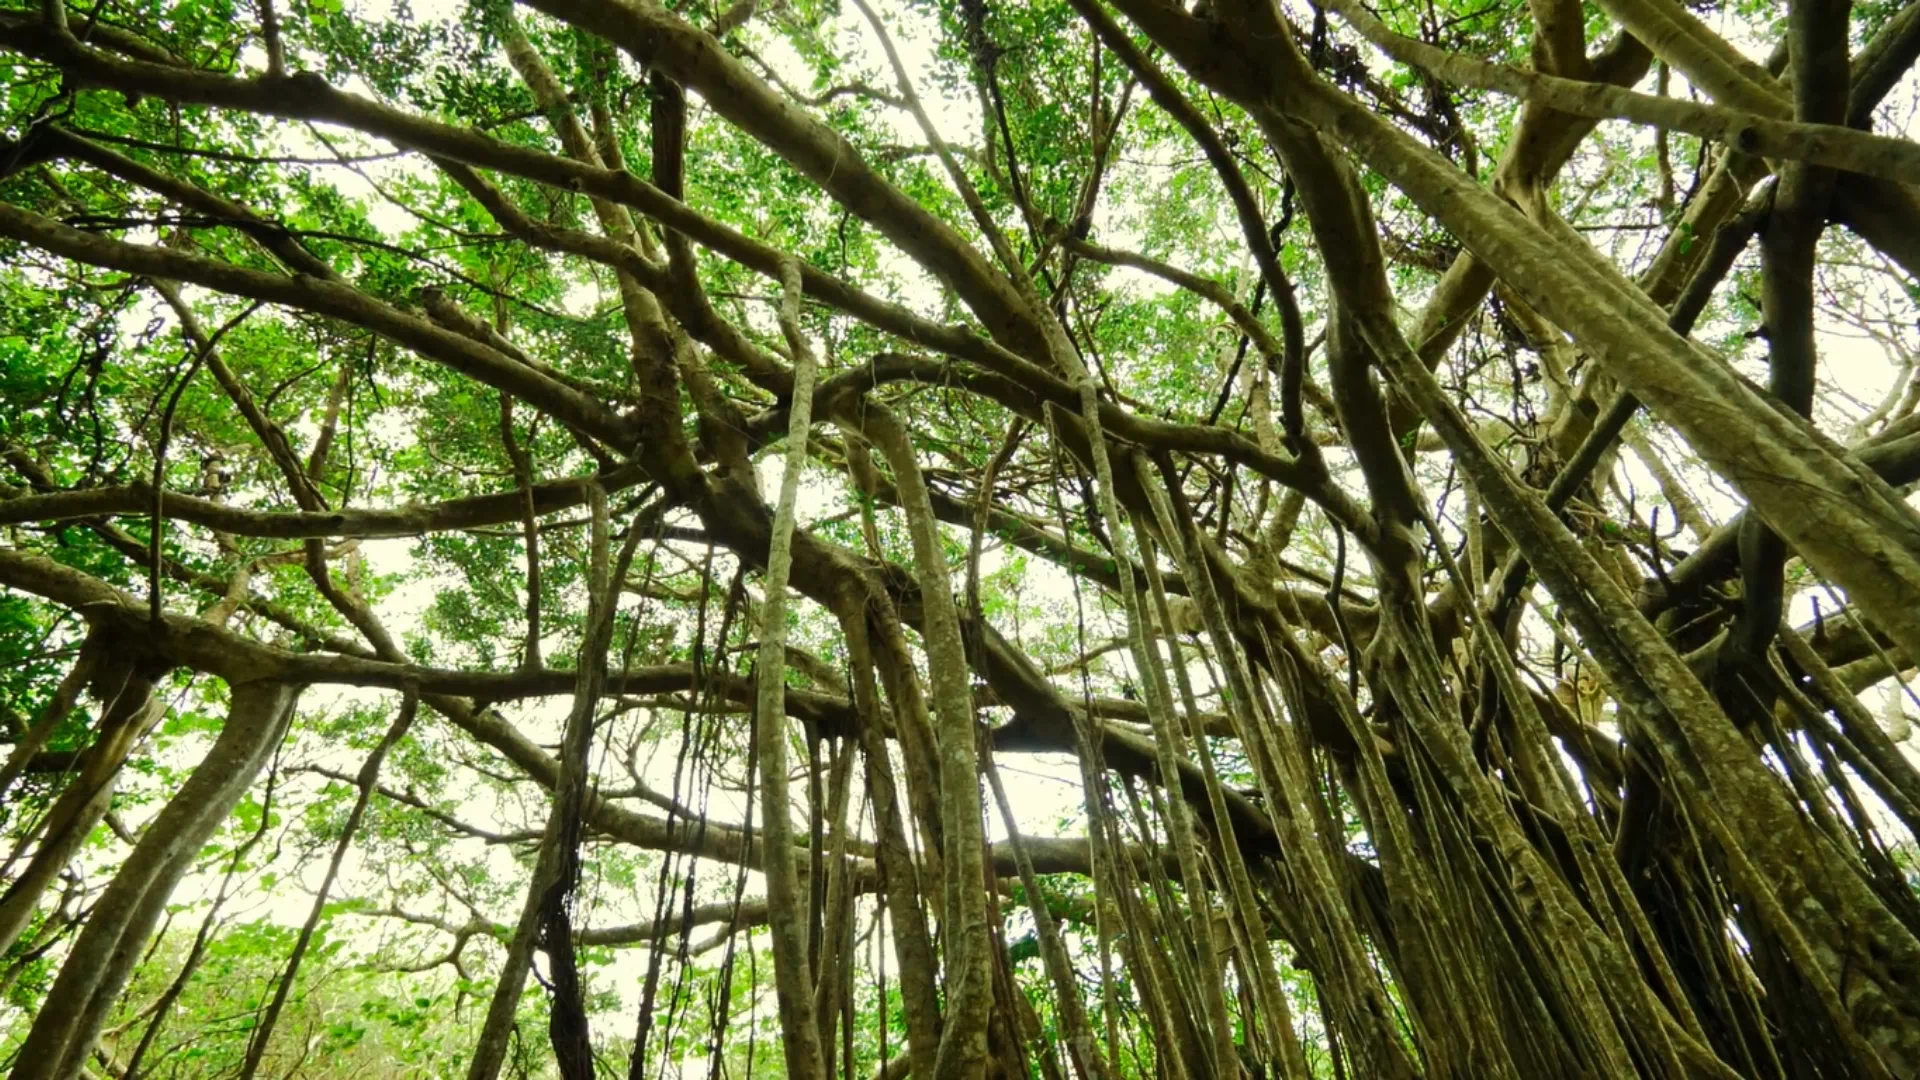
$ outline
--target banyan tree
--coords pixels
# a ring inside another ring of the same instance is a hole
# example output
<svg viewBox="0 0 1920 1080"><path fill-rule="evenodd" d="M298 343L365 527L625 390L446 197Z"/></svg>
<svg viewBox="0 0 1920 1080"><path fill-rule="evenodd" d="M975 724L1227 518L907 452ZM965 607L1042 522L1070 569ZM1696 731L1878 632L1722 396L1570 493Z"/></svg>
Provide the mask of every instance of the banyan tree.
<svg viewBox="0 0 1920 1080"><path fill-rule="evenodd" d="M0 1066L12 1077L624 1076L881 1080L1211 1078L1920 1077L1920 772L1908 744L1920 656L1920 2L1699 0L734 0L0 0Z"/></svg>

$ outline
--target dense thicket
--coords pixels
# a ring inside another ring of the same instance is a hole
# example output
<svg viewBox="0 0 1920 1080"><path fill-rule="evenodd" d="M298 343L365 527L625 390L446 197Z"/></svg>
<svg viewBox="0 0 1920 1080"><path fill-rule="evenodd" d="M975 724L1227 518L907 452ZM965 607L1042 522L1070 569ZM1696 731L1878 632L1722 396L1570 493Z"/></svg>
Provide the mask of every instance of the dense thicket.
<svg viewBox="0 0 1920 1080"><path fill-rule="evenodd" d="M1920 661L1920 143L1920 2L1239 0L785 0L471 0L465 3L0 0L0 739L0 1050L11 1076L687 1075L888 1078L1920 1077L1920 774L1908 750L1907 677Z"/></svg>

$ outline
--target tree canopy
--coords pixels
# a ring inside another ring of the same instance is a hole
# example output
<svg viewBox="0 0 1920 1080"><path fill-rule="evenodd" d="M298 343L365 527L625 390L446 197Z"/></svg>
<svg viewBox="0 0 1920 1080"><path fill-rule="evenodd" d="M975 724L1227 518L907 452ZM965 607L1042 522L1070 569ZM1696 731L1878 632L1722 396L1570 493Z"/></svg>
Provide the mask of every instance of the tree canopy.
<svg viewBox="0 0 1920 1080"><path fill-rule="evenodd" d="M1920 85L1920 1L1228 0L421 0L0 0L0 1064L13 1078L512 1075L913 1080L1920 1076L1920 784L1907 716L1920 649Z"/></svg>

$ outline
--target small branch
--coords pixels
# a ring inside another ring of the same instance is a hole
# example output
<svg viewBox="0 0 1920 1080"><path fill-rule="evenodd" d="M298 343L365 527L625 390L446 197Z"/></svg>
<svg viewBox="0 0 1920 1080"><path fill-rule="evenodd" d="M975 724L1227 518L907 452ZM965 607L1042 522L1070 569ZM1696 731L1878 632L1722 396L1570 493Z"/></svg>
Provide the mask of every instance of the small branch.
<svg viewBox="0 0 1920 1080"><path fill-rule="evenodd" d="M172 423L179 401L201 366L214 356L216 346L221 338L261 306L263 302L256 300L230 319L204 341L194 340L200 336L183 316L183 329L197 347L189 368L174 386L162 416L152 475L153 502L150 533L149 619L155 625L161 624L163 613L163 595L161 584L163 573L162 543L164 532L164 477L165 459L172 433ZM166 289L169 301L180 312L186 312L176 293Z"/></svg>
<svg viewBox="0 0 1920 1080"><path fill-rule="evenodd" d="M286 75L285 56L278 17L273 0L258 0L262 36L268 63L267 74L269 78L277 78Z"/></svg>

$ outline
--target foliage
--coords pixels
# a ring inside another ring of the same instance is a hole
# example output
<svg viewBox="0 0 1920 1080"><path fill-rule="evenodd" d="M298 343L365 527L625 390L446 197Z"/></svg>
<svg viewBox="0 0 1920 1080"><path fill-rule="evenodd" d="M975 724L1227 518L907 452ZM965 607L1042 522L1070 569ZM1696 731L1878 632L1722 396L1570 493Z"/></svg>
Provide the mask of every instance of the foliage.
<svg viewBox="0 0 1920 1080"><path fill-rule="evenodd" d="M15 1076L734 1076L1097 1076L1913 1075L1920 1070L1920 789L1902 696L1920 646L1916 146L1918 7L1605 0L1601 5L1100 0L593 4L571 0L125 0L82 7L0 0L0 729L14 753L0 772L0 1063ZM820 363L804 457L786 464L806 356ZM784 636L785 671L763 685L754 654ZM776 493L799 490L790 554Z"/></svg>

